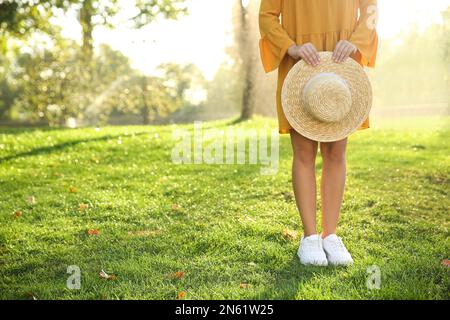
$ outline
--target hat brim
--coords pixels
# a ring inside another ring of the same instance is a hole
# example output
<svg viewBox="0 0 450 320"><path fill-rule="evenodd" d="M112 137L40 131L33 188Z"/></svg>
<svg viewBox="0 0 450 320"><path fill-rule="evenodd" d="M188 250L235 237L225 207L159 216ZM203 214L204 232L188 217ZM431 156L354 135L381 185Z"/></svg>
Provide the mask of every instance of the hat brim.
<svg viewBox="0 0 450 320"><path fill-rule="evenodd" d="M343 63L335 63L332 59L332 52L320 52L321 64L316 67L311 66L302 60L293 66L289 72L284 82L281 97L283 110L288 121L295 131L312 140L322 142L330 142L342 140L350 135L358 129L369 115L372 105L372 88L369 79L362 66L350 58ZM320 73L334 73L341 77L348 85L352 98L352 105L348 114L341 120L337 122L323 122L318 120L306 111L303 101L303 89L310 79Z"/></svg>

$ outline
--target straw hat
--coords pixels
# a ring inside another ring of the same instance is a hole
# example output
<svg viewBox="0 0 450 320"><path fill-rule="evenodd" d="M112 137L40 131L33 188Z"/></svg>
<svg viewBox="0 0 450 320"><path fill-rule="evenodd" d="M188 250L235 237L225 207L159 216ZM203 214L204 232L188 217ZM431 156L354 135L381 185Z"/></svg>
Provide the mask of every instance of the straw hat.
<svg viewBox="0 0 450 320"><path fill-rule="evenodd" d="M342 140L357 130L369 115L372 104L372 90L370 82L362 66L350 58L344 63L333 63L331 52L320 52L321 64L314 68L302 60L292 67L286 78L282 90L282 106L286 117L291 126L302 135L314 141L327 142Z"/></svg>

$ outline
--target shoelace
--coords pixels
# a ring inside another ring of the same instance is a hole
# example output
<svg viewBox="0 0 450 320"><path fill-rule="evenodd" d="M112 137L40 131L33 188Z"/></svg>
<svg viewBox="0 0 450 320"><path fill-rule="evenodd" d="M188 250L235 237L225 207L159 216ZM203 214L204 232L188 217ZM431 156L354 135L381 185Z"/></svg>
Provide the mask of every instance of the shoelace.
<svg viewBox="0 0 450 320"><path fill-rule="evenodd" d="M338 249L344 251L346 250L345 246L342 241L341 238L337 237L334 241L331 242L331 245L336 249Z"/></svg>
<svg viewBox="0 0 450 320"><path fill-rule="evenodd" d="M317 240L318 241L309 241L306 243L307 247L311 248L312 249L319 249L319 250L323 249L322 243L321 242L319 237Z"/></svg>

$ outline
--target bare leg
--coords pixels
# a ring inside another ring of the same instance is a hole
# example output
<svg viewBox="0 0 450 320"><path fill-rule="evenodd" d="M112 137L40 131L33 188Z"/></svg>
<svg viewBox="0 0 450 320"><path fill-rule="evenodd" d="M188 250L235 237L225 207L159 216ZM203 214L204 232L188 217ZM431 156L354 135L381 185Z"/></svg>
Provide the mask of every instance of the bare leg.
<svg viewBox="0 0 450 320"><path fill-rule="evenodd" d="M318 148L318 142L313 141L304 137L295 131L291 129L291 141L294 153L292 171L292 182L297 206L300 213L303 225L305 237L315 234L317 234L316 225L316 191L315 161Z"/></svg>
<svg viewBox="0 0 450 320"><path fill-rule="evenodd" d="M345 139L340 141L320 144L320 149L323 161L322 169L321 190L322 220L323 238L335 233L336 231L343 199L346 177L346 153L347 139Z"/></svg>

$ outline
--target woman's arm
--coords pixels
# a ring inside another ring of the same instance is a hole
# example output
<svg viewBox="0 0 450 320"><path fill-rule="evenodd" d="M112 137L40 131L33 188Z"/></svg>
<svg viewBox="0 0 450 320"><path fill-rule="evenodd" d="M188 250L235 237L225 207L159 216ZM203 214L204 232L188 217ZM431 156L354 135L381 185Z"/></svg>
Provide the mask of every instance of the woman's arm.
<svg viewBox="0 0 450 320"><path fill-rule="evenodd" d="M291 39L286 31L282 27L280 23L280 17L283 0L262 0L261 3L259 15L259 23L261 38L259 43L261 58L265 71L268 72L275 70L279 65L285 56L290 47L297 44Z"/></svg>
<svg viewBox="0 0 450 320"><path fill-rule="evenodd" d="M354 31L350 37L349 41L356 46L357 50L356 55L358 55L364 66L372 67L375 65L378 43L378 36L376 31L376 27L378 18L378 13L377 0L360 0L360 15L356 29Z"/></svg>

